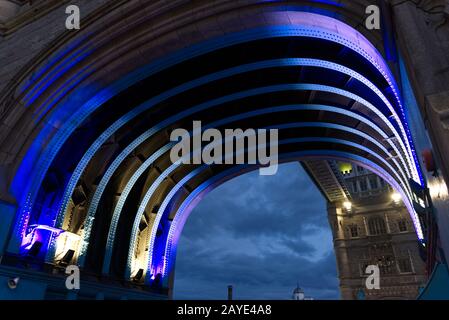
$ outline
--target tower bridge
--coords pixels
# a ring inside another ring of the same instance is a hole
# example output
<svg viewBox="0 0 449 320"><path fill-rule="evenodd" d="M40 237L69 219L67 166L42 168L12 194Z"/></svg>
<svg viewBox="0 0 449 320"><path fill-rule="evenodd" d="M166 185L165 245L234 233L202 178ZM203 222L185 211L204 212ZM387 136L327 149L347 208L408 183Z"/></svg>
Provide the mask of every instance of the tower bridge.
<svg viewBox="0 0 449 320"><path fill-rule="evenodd" d="M221 131L227 128L274 128L279 130L279 162L323 160L350 162L368 169L380 176L400 194L422 251L426 252L428 277L436 266L444 266L449 247L447 187L448 172L446 135L448 81L446 1L427 10L422 2L380 1L382 29L369 31L364 24L369 1L120 1L72 1L81 8L81 30L66 30L65 25L67 1L4 1L0 3L0 121L0 253L1 257L0 280L5 281L20 273L32 290L7 290L4 295L19 298L168 298L173 287L177 243L189 213L205 194L233 177L258 169L258 165L187 165L170 162L170 133L177 128L190 128L194 120ZM64 290L62 281L64 265L79 265L85 286L76 294Z"/></svg>
<svg viewBox="0 0 449 320"><path fill-rule="evenodd" d="M426 266L422 258L423 248L418 245L412 222L399 196L387 183L377 176L364 168L346 163L340 163L333 161L314 160L301 163L319 188L326 200L328 217L332 232L342 299L360 299L360 295L366 299L384 300L393 299L416 299L427 282ZM375 290L367 290L365 284L367 277L366 269L368 265L377 265L381 274L379 289Z"/></svg>

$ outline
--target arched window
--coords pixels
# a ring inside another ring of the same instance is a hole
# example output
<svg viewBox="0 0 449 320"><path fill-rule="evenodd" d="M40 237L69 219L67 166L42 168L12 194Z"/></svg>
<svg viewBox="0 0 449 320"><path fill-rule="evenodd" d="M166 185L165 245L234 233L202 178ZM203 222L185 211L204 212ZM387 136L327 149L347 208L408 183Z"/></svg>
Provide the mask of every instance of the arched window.
<svg viewBox="0 0 449 320"><path fill-rule="evenodd" d="M373 217L369 219L368 224L369 231L370 235L376 235L385 234L386 232L386 225L384 219L381 217Z"/></svg>
<svg viewBox="0 0 449 320"><path fill-rule="evenodd" d="M352 225L348 225L350 226L348 227L351 238L355 238L359 236L358 232L358 228L357 224L350 224Z"/></svg>

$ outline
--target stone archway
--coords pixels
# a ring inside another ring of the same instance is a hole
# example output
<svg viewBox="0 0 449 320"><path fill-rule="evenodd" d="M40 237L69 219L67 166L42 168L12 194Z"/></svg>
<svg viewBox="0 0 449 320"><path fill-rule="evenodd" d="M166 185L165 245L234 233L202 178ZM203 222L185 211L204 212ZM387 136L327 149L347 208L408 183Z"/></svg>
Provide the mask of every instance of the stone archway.
<svg viewBox="0 0 449 320"><path fill-rule="evenodd" d="M139 12L139 5L132 3L123 7L133 18L114 12L105 12L103 23L110 28L106 31L94 21L81 35L65 37L55 55L42 55L37 71L21 82L19 108L7 110L7 117L12 120L2 142L6 149L13 150L6 185L9 197L16 200L15 220L7 251L11 254L24 254L38 237L44 248L38 255L41 260L53 263L67 248L68 239L58 248L56 229L79 238L73 248L75 260L92 272L130 279L142 268L148 285L160 274L166 287L178 235L191 205L204 191L249 168L204 167L174 166L166 156L169 149L168 131L185 126L195 119L220 128L241 126L276 127L282 131L280 155L284 161L319 157L354 161L380 174L403 195L420 239L425 238L412 202L416 200L410 183L424 184L412 142L398 88L389 67L372 43L379 41L378 33L368 34L370 41L350 26L327 16L304 12L301 7L291 9L273 5L262 5L255 1L241 7L224 2L222 11L214 14L217 9L204 2L188 8L199 13L195 18L180 11L176 21L162 14L151 24L145 22L152 14ZM362 4L353 4L341 9L350 19Z"/></svg>

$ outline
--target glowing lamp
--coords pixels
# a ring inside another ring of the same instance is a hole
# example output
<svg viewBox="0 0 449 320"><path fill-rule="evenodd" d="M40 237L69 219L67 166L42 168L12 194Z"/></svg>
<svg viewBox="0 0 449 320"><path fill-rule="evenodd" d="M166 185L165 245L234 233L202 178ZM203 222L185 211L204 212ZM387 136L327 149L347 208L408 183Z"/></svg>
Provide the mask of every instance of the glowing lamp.
<svg viewBox="0 0 449 320"><path fill-rule="evenodd" d="M391 197L393 201L397 204L399 203L401 199L401 195L399 193L395 192L396 193L393 193Z"/></svg>
<svg viewBox="0 0 449 320"><path fill-rule="evenodd" d="M352 210L352 203L349 201L345 201L344 203L343 201L343 206L345 210L349 212L350 211Z"/></svg>
<svg viewBox="0 0 449 320"><path fill-rule="evenodd" d="M78 250L78 249L80 242L81 237L77 234L66 231L65 231L57 238L56 243L56 252L55 256L56 260L63 260L65 256L69 253L71 257L70 258L71 261L73 257Z"/></svg>
<svg viewBox="0 0 449 320"><path fill-rule="evenodd" d="M351 163L347 163L339 162L338 165L339 170L343 175L351 173L353 169Z"/></svg>

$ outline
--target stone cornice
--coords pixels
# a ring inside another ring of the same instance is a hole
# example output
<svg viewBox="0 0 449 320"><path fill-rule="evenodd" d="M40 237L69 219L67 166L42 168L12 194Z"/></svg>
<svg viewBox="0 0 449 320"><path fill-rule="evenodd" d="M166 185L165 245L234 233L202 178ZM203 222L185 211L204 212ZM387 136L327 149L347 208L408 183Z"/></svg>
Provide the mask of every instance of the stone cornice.
<svg viewBox="0 0 449 320"><path fill-rule="evenodd" d="M56 8L70 2L70 0L48 0L46 1L38 2L28 6L28 8L23 11L13 18L5 23L0 23L0 37L4 37L10 35L19 29L32 22L39 19L47 14ZM26 6L25 1L20 1L22 4L22 6Z"/></svg>

